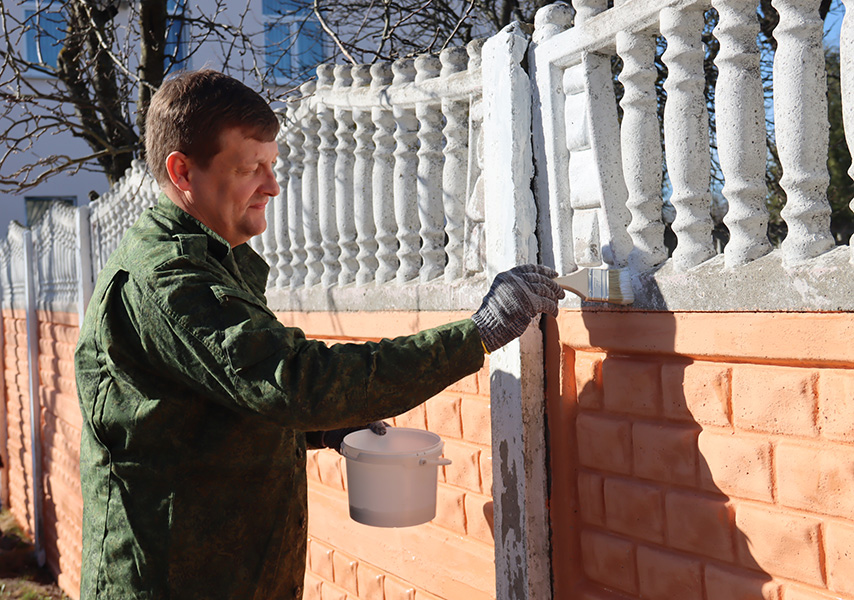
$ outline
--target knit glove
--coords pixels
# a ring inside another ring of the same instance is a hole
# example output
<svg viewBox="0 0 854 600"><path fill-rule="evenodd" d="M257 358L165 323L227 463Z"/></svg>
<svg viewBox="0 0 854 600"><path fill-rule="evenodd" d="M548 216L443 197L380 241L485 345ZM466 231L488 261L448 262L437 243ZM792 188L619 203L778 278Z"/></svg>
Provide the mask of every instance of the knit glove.
<svg viewBox="0 0 854 600"><path fill-rule="evenodd" d="M370 429L375 435L385 435L388 424L382 421L377 421L364 426L347 428L325 431L321 433L320 443L322 447L334 449L341 454L341 445L344 439L348 434L365 429Z"/></svg>
<svg viewBox="0 0 854 600"><path fill-rule="evenodd" d="M536 315L542 312L557 316L558 310L557 301L565 296L563 289L552 280L559 274L552 269L539 265L528 264L515 267L496 276L480 307L471 318L476 325L487 352L491 352L505 345L522 334Z"/></svg>

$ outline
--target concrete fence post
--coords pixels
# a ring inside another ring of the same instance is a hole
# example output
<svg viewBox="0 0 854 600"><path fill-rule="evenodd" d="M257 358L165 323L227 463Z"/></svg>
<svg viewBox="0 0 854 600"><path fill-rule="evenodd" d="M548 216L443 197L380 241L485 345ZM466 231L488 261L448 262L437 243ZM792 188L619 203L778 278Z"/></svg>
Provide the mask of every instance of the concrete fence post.
<svg viewBox="0 0 854 600"><path fill-rule="evenodd" d="M523 336L490 356L490 381L494 488L496 596L501 600L551 598L547 472L544 418L544 388L542 335L535 321ZM499 272L520 264L538 261L535 231L537 216L531 185L533 174L531 135L531 88L528 75L521 66L528 44L528 37L518 24L512 24L485 42L483 53L485 219L487 269L490 280Z"/></svg>
<svg viewBox="0 0 854 600"><path fill-rule="evenodd" d="M31 440L33 513L34 529L33 533L36 556L39 566L43 566L45 562L42 521L43 511L41 425L41 409L39 395L38 338L38 322L34 268L36 263L31 229L25 229L23 234L24 287L26 307L26 325L28 360L28 382Z"/></svg>
<svg viewBox="0 0 854 600"><path fill-rule="evenodd" d="M88 206L78 206L76 212L76 262L78 278L78 326L82 327L85 311L94 288L94 280L92 264L90 211Z"/></svg>

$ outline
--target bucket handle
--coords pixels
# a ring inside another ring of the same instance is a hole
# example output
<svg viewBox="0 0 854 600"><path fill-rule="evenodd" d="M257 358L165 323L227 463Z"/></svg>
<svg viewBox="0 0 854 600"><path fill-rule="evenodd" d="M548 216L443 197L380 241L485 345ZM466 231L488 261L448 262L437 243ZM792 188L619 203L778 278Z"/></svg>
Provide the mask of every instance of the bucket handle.
<svg viewBox="0 0 854 600"><path fill-rule="evenodd" d="M421 458L419 461L419 466L423 466L427 465L432 466L446 466L452 464L452 461L446 458Z"/></svg>

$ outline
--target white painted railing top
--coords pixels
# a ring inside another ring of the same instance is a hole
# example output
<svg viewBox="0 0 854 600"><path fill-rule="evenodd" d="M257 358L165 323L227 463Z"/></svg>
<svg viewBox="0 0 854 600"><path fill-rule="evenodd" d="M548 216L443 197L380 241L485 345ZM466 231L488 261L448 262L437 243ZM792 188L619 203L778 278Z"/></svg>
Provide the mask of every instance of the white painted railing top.
<svg viewBox="0 0 854 600"><path fill-rule="evenodd" d="M850 246L835 248L830 229L827 162L828 125L822 25L817 0L775 0L780 20L775 32L777 47L773 65L775 137L784 173L781 183L787 199L782 215L789 231L780 249L773 251L767 237L765 115L758 38L757 0L625 0L608 10L606 0L574 0L576 14L565 5L553 4L539 11L529 57L539 110L534 115L535 160L539 164L535 186L539 203L543 258L565 273L579 266L614 265L633 269L637 307L710 310L854 310ZM709 8L718 10L719 22L713 33L720 44L716 93L717 151L725 182L722 193L729 206L724 222L731 236L722 256L717 255L712 240L709 121L704 94L703 12ZM671 227L679 241L670 259L664 244L661 145L656 93L656 35L667 41L662 60L668 71L663 125L666 166L676 215ZM854 145L854 17L848 0L841 38L843 103L848 146ZM618 122L610 58L616 53L622 61L623 119Z"/></svg>

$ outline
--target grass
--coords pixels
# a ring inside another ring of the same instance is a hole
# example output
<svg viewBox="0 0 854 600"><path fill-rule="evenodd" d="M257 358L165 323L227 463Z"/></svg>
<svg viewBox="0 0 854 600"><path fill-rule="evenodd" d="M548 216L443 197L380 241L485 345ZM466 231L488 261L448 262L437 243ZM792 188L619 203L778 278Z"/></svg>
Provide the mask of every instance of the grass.
<svg viewBox="0 0 854 600"><path fill-rule="evenodd" d="M58 586L49 570L45 567L39 568L36 561L34 547L31 541L7 509L0 513L0 600L70 600Z"/></svg>

